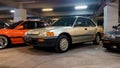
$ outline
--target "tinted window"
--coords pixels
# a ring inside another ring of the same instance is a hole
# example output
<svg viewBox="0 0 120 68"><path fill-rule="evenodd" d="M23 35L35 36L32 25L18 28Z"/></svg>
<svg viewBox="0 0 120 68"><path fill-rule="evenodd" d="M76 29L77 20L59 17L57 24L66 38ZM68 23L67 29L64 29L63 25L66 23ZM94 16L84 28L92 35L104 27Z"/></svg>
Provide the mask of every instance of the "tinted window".
<svg viewBox="0 0 120 68"><path fill-rule="evenodd" d="M75 26L87 27L91 26L94 27L95 25L90 19L84 18L79 17L76 22Z"/></svg>
<svg viewBox="0 0 120 68"><path fill-rule="evenodd" d="M22 24L25 30L26 29L34 29L35 27L35 22L31 21L27 21Z"/></svg>
<svg viewBox="0 0 120 68"><path fill-rule="evenodd" d="M37 24L36 28L40 28L45 27L44 22L36 22Z"/></svg>
<svg viewBox="0 0 120 68"><path fill-rule="evenodd" d="M38 28L45 27L44 24L44 22L34 21L27 21L22 24L25 30L26 29L33 29Z"/></svg>
<svg viewBox="0 0 120 68"><path fill-rule="evenodd" d="M75 25L76 26L81 26L82 27L87 26L86 19L84 18L79 17L76 22Z"/></svg>
<svg viewBox="0 0 120 68"><path fill-rule="evenodd" d="M94 27L96 25L93 23L94 22L89 19L85 20L87 21L87 25L90 26Z"/></svg>
<svg viewBox="0 0 120 68"><path fill-rule="evenodd" d="M62 18L55 22L52 26L72 26L76 18L74 17L64 17L66 18Z"/></svg>

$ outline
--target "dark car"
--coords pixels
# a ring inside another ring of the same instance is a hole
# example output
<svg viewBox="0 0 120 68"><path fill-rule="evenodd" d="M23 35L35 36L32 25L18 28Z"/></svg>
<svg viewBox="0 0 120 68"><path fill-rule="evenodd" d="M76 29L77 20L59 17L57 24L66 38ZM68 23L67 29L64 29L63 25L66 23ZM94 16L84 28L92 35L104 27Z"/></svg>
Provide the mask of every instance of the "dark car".
<svg viewBox="0 0 120 68"><path fill-rule="evenodd" d="M108 32L104 34L104 36L102 40L103 46L104 47L108 50L120 50L120 24L116 26L113 26L113 30Z"/></svg>
<svg viewBox="0 0 120 68"><path fill-rule="evenodd" d="M10 25L11 24L5 23L0 21L0 29L3 28L4 28Z"/></svg>

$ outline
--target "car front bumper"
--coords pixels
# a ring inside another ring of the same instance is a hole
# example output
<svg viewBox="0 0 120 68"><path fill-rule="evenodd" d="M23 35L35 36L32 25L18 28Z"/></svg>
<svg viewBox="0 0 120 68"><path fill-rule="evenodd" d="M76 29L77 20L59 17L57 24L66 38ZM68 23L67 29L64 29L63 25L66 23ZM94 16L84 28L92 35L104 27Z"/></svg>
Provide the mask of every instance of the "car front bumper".
<svg viewBox="0 0 120 68"><path fill-rule="evenodd" d="M46 47L51 47L55 46L57 38L58 37L53 37L41 38L36 38L28 37L23 38L25 39L25 43L33 46Z"/></svg>
<svg viewBox="0 0 120 68"><path fill-rule="evenodd" d="M102 40L103 46L103 47L112 49L116 50L120 50L120 39L104 39Z"/></svg>

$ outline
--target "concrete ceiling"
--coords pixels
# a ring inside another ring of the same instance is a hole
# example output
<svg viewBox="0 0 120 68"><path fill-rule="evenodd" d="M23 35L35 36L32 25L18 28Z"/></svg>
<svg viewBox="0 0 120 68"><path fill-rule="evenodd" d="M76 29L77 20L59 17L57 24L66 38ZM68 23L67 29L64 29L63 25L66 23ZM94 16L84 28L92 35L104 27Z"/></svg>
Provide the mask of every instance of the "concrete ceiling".
<svg viewBox="0 0 120 68"><path fill-rule="evenodd" d="M105 0L7 0L3 1L5 0L0 0L0 17L10 17L14 15L9 12L11 9L17 9L22 7L27 10L27 14L33 16L39 16L37 17L44 16L61 16L65 15L63 16L72 15L93 15L95 11L97 11L103 3ZM88 8L84 10L76 10L75 11L74 6L78 6L76 5L88 5ZM42 12L41 9L43 8L51 8L55 9L51 12Z"/></svg>

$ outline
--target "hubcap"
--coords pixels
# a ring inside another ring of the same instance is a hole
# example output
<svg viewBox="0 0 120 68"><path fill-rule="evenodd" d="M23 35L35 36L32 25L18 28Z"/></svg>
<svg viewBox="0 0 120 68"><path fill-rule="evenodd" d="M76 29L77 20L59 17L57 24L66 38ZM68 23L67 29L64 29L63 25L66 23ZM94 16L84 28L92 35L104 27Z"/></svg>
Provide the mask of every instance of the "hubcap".
<svg viewBox="0 0 120 68"><path fill-rule="evenodd" d="M60 42L60 49L63 51L67 50L69 44L67 39L66 38L62 38Z"/></svg>
<svg viewBox="0 0 120 68"><path fill-rule="evenodd" d="M7 46L8 42L7 38L3 36L0 36L0 48L3 48Z"/></svg>
<svg viewBox="0 0 120 68"><path fill-rule="evenodd" d="M100 40L100 37L98 35L96 38L97 43L99 44Z"/></svg>

